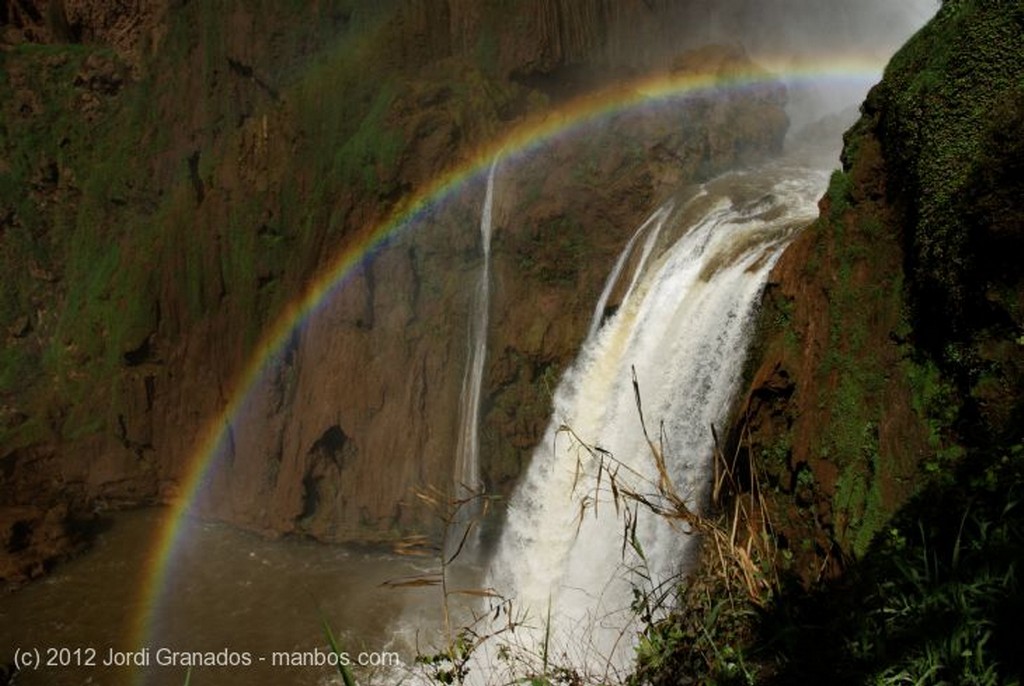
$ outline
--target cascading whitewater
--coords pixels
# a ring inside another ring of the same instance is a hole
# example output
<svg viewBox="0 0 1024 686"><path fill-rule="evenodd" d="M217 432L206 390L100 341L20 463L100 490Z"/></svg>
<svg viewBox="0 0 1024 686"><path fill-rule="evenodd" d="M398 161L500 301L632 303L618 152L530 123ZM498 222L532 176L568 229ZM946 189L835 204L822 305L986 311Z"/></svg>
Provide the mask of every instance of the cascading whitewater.
<svg viewBox="0 0 1024 686"><path fill-rule="evenodd" d="M479 408L486 353L487 333L489 317L490 269L490 256L494 183L497 164L496 158L489 170L480 224L483 263L478 278L474 295L467 361L461 393L459 430L456 456L454 493L457 499L465 499L479 493L481 481L479 463ZM459 521L465 521L472 513L472 504L467 504L459 514Z"/></svg>
<svg viewBox="0 0 1024 686"><path fill-rule="evenodd" d="M503 679L502 670L536 673L544 664L564 664L599 679L621 680L629 668L638 625L630 609L634 587L651 589L679 574L691 538L662 519L639 509L635 532L644 557L623 542L623 520L610 500L607 470L617 470L618 484L646 494L656 491L657 471L642 429L633 384L634 368L646 424L656 442L661 438L674 487L697 509L711 480L712 424L722 420L737 389L753 314L767 275L791 234L816 216L816 197L825 182L825 174L804 169L768 167L716 178L678 212L663 206L632 238L615 269L620 271L640 232L653 221L667 225L662 233L679 238L648 265L644 257L618 311L601 325L602 305L579 357L563 377L555 393L553 418L508 509L507 521L484 584L511 600L523 626L503 637L512 643L518 666L497 657L510 654L490 646L481 651L479 672ZM658 236L648 236L649 254ZM533 655L535 665L522 666Z"/></svg>
<svg viewBox="0 0 1024 686"><path fill-rule="evenodd" d="M594 310L586 341L592 339L603 322L609 299L632 253L634 244L645 231L651 230L643 247L640 260L634 272L634 276L623 298L625 301L636 285L637 280L643 269L663 226L675 203L669 202L655 211L634 233L619 256L605 283ZM653 223L655 228L650 230Z"/></svg>

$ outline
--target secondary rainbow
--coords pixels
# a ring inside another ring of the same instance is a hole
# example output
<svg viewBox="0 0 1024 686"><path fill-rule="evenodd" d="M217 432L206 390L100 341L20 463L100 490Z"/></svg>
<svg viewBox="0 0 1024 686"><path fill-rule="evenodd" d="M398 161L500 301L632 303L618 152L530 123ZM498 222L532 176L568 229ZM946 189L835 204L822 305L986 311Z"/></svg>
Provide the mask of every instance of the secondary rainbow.
<svg viewBox="0 0 1024 686"><path fill-rule="evenodd" d="M527 121L500 139L486 145L435 182L400 202L387 219L368 233L366 237L345 249L310 287L282 313L266 333L236 383L232 395L220 415L207 426L180 483L179 495L164 523L146 560L130 639L135 649L147 646L153 622L161 610L169 565L181 540L182 522L187 515L219 451L226 431L267 364L304 320L339 287L360 263L409 227L422 212L445 198L468 181L486 171L492 160L514 158L557 138L598 123L615 114L661 102L719 91L740 89L780 82L793 85L838 82L865 86L879 79L884 64L875 57L854 56L803 65L790 61L760 62L776 70L722 75L668 74L650 77L571 101L540 119Z"/></svg>

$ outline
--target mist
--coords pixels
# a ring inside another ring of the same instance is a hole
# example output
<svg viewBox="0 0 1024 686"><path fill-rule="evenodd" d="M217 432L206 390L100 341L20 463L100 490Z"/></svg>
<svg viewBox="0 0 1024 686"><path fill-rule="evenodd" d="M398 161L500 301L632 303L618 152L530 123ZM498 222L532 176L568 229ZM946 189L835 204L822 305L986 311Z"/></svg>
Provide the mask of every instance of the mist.
<svg viewBox="0 0 1024 686"><path fill-rule="evenodd" d="M741 47L752 59L780 75L789 90L789 111L792 133L826 116L841 113L849 121L870 86L881 78L882 70L893 53L934 15L939 6L938 0L906 0L898 3L887 0L726 0L644 0L652 10L649 26L621 23L609 31L608 56L611 62L667 66L681 52L710 43Z"/></svg>

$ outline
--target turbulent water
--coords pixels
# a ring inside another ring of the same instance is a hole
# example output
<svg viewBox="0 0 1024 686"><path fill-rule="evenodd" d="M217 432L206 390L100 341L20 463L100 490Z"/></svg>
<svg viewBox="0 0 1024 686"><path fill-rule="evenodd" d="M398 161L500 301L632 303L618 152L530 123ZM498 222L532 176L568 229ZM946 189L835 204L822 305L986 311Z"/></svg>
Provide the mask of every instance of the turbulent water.
<svg viewBox="0 0 1024 686"><path fill-rule="evenodd" d="M599 303L594 325L581 353L560 382L554 397L554 416L510 505L503 534L487 575L487 584L511 600L518 628L502 636L516 646L511 653L533 665L566 664L600 678L621 678L629 667L637 630L630 607L634 588L652 592L677 575L693 539L661 518L637 508L635 545L624 544L625 492L655 494L659 476L641 422L641 411L652 441L662 446L674 489L697 508L708 489L712 465L712 425L723 420L737 388L754 311L768 273L791 234L816 216L816 200L827 179L822 172L779 164L716 178L675 211L671 202L660 208L630 240L605 289L610 293L639 236L647 230L649 243L615 314L601 323L605 305ZM517 670L494 646L481 650L481 673L495 675Z"/></svg>

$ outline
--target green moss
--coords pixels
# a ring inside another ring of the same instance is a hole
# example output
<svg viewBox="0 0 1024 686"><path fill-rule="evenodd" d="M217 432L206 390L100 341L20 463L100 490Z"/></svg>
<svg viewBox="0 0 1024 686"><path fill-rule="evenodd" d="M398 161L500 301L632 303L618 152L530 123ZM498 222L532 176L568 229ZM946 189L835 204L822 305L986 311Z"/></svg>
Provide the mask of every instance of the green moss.
<svg viewBox="0 0 1024 686"><path fill-rule="evenodd" d="M31 383L33 375L31 372L34 366L34 361L23 346L9 345L0 349L0 393L11 393L23 387L27 383Z"/></svg>
<svg viewBox="0 0 1024 686"><path fill-rule="evenodd" d="M391 189L384 187L385 174L394 168L399 154L405 146L403 133L387 124L388 110L395 96L395 90L383 86L377 93L364 117L350 138L338 149L333 171L342 182L349 184L360 184L368 193L386 195Z"/></svg>
<svg viewBox="0 0 1024 686"><path fill-rule="evenodd" d="M851 192L852 188L852 181L849 175L839 170L834 170L831 176L827 193L830 203L829 217L834 221L838 220L850 207L852 198Z"/></svg>
<svg viewBox="0 0 1024 686"><path fill-rule="evenodd" d="M887 157L901 193L912 199L908 236L915 323L936 353L952 341L965 341L970 335L970 322L978 294L972 271L976 255L962 203L970 182L984 158L985 141L992 135L988 123L1000 104L1024 86L1024 10L1019 5L979 2L946 3L937 17L892 59L878 100L887 113L882 122Z"/></svg>
<svg viewBox="0 0 1024 686"><path fill-rule="evenodd" d="M885 360L891 343L882 327L904 310L905 289L903 280L891 272L899 266L877 258L875 250L895 250L884 224L867 205L859 205L854 201L852 175L837 171L832 176L828 192L829 212L816 225L816 252L832 274L828 281L828 345L820 359L818 399L825 422L819 433L817 454L840 469L831 505L836 521L835 538L844 551L858 558L863 556L892 513L893 504L883 499L883 484L893 478L894 464L905 460L905 456L883 454L878 431L889 410L885 405L886 391L892 382L890 375L897 371Z"/></svg>
<svg viewBox="0 0 1024 686"><path fill-rule="evenodd" d="M475 47L474 54L475 61L479 68L485 73L497 76L499 68L499 46L498 39L494 31L487 26L480 33Z"/></svg>
<svg viewBox="0 0 1024 686"><path fill-rule="evenodd" d="M757 457L758 463L768 474L779 475L788 474L792 450L791 438L789 434L782 434L762 449L761 453ZM790 484L779 484L788 492Z"/></svg>
<svg viewBox="0 0 1024 686"><path fill-rule="evenodd" d="M18 449L30 446L53 441L57 437L44 417L31 417L27 420L12 427L0 427L0 443L6 451L12 452Z"/></svg>

